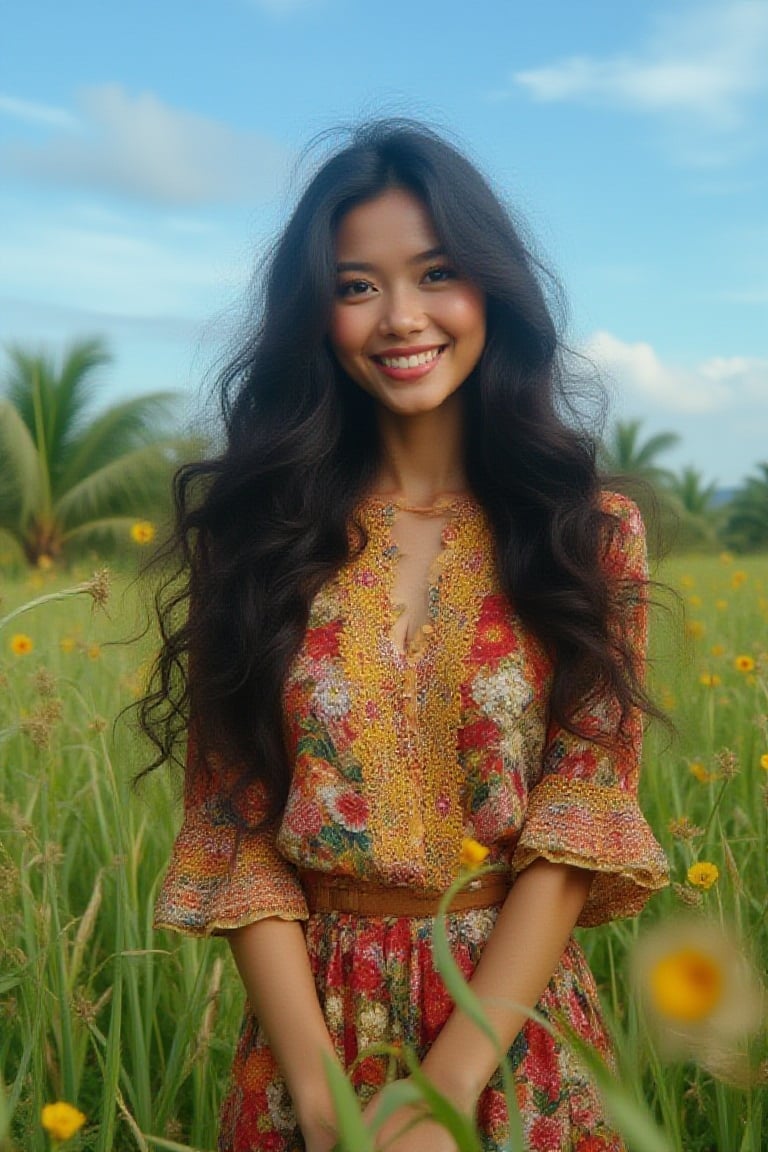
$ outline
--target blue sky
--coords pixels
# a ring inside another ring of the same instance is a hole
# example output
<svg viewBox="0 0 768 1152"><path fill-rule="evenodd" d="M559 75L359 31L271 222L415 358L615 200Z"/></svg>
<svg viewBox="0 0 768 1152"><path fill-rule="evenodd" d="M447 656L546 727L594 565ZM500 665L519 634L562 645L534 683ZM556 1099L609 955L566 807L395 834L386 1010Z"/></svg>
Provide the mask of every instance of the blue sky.
<svg viewBox="0 0 768 1152"><path fill-rule="evenodd" d="M295 161L312 135L369 113L418 115L450 133L474 157L525 221L542 254L565 284L570 306L569 340L597 361L612 393L615 416L642 418L646 432L674 428L683 438L668 465L691 465L723 485L739 483L768 450L768 0L475 0L392 0L366 4L349 0L135 0L121 4L93 0L30 0L5 11L0 56L0 339L59 351L72 339L102 333L116 358L103 378L103 401L138 390L183 388L192 415L202 379L238 327L251 269L296 194Z"/></svg>

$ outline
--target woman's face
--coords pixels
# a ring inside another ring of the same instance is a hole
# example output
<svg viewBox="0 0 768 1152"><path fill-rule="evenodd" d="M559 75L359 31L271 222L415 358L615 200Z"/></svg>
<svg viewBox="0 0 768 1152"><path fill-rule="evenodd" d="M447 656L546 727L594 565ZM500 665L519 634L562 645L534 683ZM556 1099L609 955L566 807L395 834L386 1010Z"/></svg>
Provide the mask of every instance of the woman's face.
<svg viewBox="0 0 768 1152"><path fill-rule="evenodd" d="M351 209L341 220L336 239L337 285L329 338L340 364L355 382L391 412L402 415L414 415L437 409L460 388L479 360L486 338L484 293L459 275L441 248L431 218L421 201L411 192L396 187Z"/></svg>

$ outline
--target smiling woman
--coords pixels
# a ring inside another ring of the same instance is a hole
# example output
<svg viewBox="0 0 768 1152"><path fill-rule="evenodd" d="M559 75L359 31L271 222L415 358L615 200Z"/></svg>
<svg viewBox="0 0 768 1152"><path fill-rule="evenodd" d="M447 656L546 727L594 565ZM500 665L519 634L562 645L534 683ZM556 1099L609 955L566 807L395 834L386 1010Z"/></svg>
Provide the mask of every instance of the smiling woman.
<svg viewBox="0 0 768 1152"><path fill-rule="evenodd" d="M435 235L433 223L422 202L406 189L394 188L350 210L342 220L336 239L338 284L329 335L336 357L349 376L389 411L402 415L433 411L454 396L478 363L485 343L485 305L483 293L453 267Z"/></svg>
<svg viewBox="0 0 768 1152"><path fill-rule="evenodd" d="M635 801L643 711L653 711L642 689L646 583L642 523L633 504L600 488L593 440L561 419L565 377L558 338L533 258L486 181L455 148L420 124L368 124L318 170L286 225L266 274L262 315L221 382L227 445L219 458L185 466L177 478L177 534L190 616L178 627L178 581L163 611L165 644L142 716L164 759L187 732L185 814L156 908L156 925L196 934L226 933L247 994L246 1016L221 1123L221 1152L330 1152L338 1137L324 1060L347 1070L379 1147L395 1152L455 1152L447 1130L405 1106L381 1121L380 1093L391 1070L380 1045L407 1045L434 1087L476 1118L483 1152L502 1152L512 1138L497 1053L509 1051L529 1151L619 1152L623 1143L606 1121L595 1089L563 1046L518 1006L568 1021L584 1042L611 1060L594 982L572 928L635 913L665 878L665 860ZM457 876L467 838L483 846L491 872L453 903L446 927L456 963L487 1009L496 1045L453 1005L435 965L431 939L439 900Z"/></svg>

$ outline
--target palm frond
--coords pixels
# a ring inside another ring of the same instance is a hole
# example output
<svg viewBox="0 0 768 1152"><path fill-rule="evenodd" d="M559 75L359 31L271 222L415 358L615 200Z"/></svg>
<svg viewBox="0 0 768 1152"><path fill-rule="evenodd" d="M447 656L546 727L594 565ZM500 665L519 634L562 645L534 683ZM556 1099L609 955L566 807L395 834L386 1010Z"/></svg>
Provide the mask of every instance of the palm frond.
<svg viewBox="0 0 768 1152"><path fill-rule="evenodd" d="M113 406L91 421L68 447L54 490L55 497L62 497L68 490L81 482L89 473L97 471L113 460L141 447L167 439L171 423L179 398L177 392L163 391L135 397Z"/></svg>
<svg viewBox="0 0 768 1152"><path fill-rule="evenodd" d="M54 410L49 443L52 457L57 461L66 445L77 433L88 407L93 402L97 382L94 376L96 370L109 364L113 359L104 341L98 338L73 343L66 354L56 381Z"/></svg>
<svg viewBox="0 0 768 1152"><path fill-rule="evenodd" d="M121 456L85 477L66 492L57 503L53 511L65 535L93 520L122 515L151 519L159 509L164 510L170 501L172 472L188 454L188 443L182 438L170 438L160 443L147 446Z"/></svg>
<svg viewBox="0 0 768 1152"><path fill-rule="evenodd" d="M675 432L663 432L652 436L636 449L635 461L638 468L645 469L655 467L656 458L661 454L668 451L679 443L681 437Z"/></svg>
<svg viewBox="0 0 768 1152"><path fill-rule="evenodd" d="M26 557L21 537L18 533L7 527L0 525L0 567L13 564L22 564L26 562Z"/></svg>
<svg viewBox="0 0 768 1152"><path fill-rule="evenodd" d="M68 443L76 436L82 425L85 412L93 400L95 387L94 370L110 362L111 357L103 341L95 338L76 342L66 352L58 371L52 358L44 352L31 353L16 344L7 348L12 370L6 382L5 391L7 398L14 404L40 449L44 450L46 467L55 487ZM39 431L36 418L36 404L42 425Z"/></svg>
<svg viewBox="0 0 768 1152"><path fill-rule="evenodd" d="M43 488L39 457L34 439L20 413L9 400L0 400L0 523L7 528L22 530L27 520L40 502Z"/></svg>

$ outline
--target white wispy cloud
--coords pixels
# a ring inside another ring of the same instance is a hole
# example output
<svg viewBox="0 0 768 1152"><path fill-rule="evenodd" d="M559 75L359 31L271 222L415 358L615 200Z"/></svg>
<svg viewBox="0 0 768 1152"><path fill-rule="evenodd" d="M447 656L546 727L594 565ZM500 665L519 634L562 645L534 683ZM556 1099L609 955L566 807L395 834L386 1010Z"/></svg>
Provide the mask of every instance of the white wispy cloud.
<svg viewBox="0 0 768 1152"><path fill-rule="evenodd" d="M43 142L17 144L5 149L6 170L26 178L105 191L134 199L184 207L218 202L253 201L275 195L290 159L285 146L257 132L237 130L224 122L171 106L152 93L130 94L118 83L83 89L78 100L80 132L53 135Z"/></svg>
<svg viewBox="0 0 768 1152"><path fill-rule="evenodd" d="M632 399L653 404L654 411L663 411L670 414L707 414L738 407L761 405L768 408L768 359L735 356L710 358L693 367L664 363L650 344L643 342L627 343L605 330L592 335L586 343L585 352L597 364L623 400Z"/></svg>
<svg viewBox="0 0 768 1152"><path fill-rule="evenodd" d="M76 128L78 124L77 118L67 109L6 95L0 93L0 115L29 123L68 129Z"/></svg>
<svg viewBox="0 0 768 1152"><path fill-rule="evenodd" d="M201 317L209 314L216 298L247 284L247 267L234 264L235 255L223 238L196 236L193 240L166 230L156 236L131 227L87 227L65 221L62 225L38 222L33 226L28 223L0 242L0 262L4 271L4 290L16 298L81 308L86 311L139 316L150 314Z"/></svg>
<svg viewBox="0 0 768 1152"><path fill-rule="evenodd" d="M705 125L710 129L727 129L741 123L750 99L768 87L768 5L756 0L734 0L710 5L690 4L676 12L668 12L660 19L645 48L637 53L623 53L608 57L574 56L537 68L518 71L513 76L513 84L540 102L577 101L623 106L651 114L678 115Z"/></svg>

